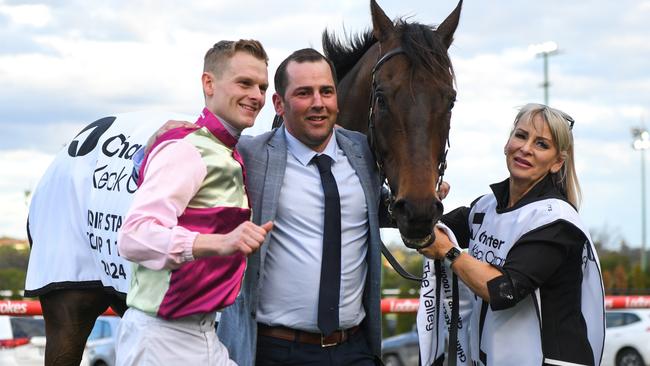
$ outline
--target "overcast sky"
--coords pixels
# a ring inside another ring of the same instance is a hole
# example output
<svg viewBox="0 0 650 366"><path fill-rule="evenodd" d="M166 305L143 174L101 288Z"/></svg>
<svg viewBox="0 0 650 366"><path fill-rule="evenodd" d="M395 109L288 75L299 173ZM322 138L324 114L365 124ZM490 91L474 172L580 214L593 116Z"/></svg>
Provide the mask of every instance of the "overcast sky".
<svg viewBox="0 0 650 366"><path fill-rule="evenodd" d="M163 110L196 115L203 106L200 82L203 55L212 44L221 39L256 38L264 44L270 56L269 75L292 50L310 46L320 49L321 32L327 28L341 35L360 32L370 27L369 2L357 0L303 1L222 0L180 1L131 0L127 1L0 1L0 236L25 237L24 224L27 208L25 191L33 189L56 152L86 124L103 116L132 111ZM452 119L449 165L446 177L453 189L445 204L448 209L468 203L488 190L488 185L508 176L502 151L517 107L529 102L543 102L542 60L530 51L528 45L553 40L560 46L560 53L550 57L550 104L567 112L575 118L576 160L584 195L581 213L588 226L626 239L633 247L641 244L641 153L633 150L630 129L650 119L650 0L538 1L503 0L498 2L466 1L450 55L456 71L458 98ZM402 15L420 23L439 24L457 4L453 0L378 1L391 19ZM255 134L270 129L272 114L270 95L255 127L245 133Z"/></svg>

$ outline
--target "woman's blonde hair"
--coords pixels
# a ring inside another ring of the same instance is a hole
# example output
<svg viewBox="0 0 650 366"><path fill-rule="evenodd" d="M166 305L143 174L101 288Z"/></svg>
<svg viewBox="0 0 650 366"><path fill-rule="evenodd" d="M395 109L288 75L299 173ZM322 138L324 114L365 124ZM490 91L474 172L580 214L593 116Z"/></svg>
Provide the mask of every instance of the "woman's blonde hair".
<svg viewBox="0 0 650 366"><path fill-rule="evenodd" d="M522 106L514 121L513 130L520 120L533 120L534 117L539 115L548 125L554 142L559 153L565 161L561 168L557 173L550 173L554 183L566 197L569 202L578 210L581 199L581 192L575 168L574 157L574 142L572 131L574 120L567 114L557 109L542 104L530 103Z"/></svg>

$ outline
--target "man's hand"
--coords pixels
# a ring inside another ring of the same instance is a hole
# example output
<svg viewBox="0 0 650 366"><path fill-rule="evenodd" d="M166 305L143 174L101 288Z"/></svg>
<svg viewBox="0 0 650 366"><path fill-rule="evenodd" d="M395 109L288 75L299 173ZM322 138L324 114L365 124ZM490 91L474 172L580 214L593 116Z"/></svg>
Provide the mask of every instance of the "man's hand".
<svg viewBox="0 0 650 366"><path fill-rule="evenodd" d="M219 256L227 256L240 252L247 256L255 252L263 243L267 234L273 229L273 222L270 221L260 226L248 221L241 224L231 232L226 234L208 234L198 235L193 246L193 256L196 258L218 255Z"/></svg>
<svg viewBox="0 0 650 366"><path fill-rule="evenodd" d="M172 129L182 127L193 127L194 125L193 123L186 121L168 120L165 124L156 131L148 140L145 149L145 154L147 154L155 140L159 137L164 133Z"/></svg>

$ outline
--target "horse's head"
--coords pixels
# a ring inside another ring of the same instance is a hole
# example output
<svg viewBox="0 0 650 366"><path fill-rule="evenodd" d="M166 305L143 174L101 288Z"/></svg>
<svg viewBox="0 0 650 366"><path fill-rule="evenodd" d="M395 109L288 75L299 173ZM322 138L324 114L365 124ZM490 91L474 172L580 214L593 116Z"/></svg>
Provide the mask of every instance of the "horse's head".
<svg viewBox="0 0 650 366"><path fill-rule="evenodd" d="M373 30L343 42L327 31L323 35L323 49L335 66L338 77L339 116L338 123L344 127L366 133L382 174L387 180L391 190L390 208L406 245L415 248L425 246L433 240L433 226L443 213L443 207L437 193L437 188L444 169L451 113L455 98L453 69L447 53L459 20L463 0L438 28L402 20L393 23L375 2L371 0Z"/></svg>
<svg viewBox="0 0 650 366"><path fill-rule="evenodd" d="M374 36L377 40L376 62L371 71L371 83L369 123L368 135L380 168L387 179L391 192L390 208L406 246L418 248L429 244L433 239L433 226L443 213L443 205L438 196L437 189L445 169L451 114L456 95L453 85L454 79L452 66L447 53L458 23L463 0L437 29L415 23L411 24L399 20L395 25L373 0L371 6Z"/></svg>

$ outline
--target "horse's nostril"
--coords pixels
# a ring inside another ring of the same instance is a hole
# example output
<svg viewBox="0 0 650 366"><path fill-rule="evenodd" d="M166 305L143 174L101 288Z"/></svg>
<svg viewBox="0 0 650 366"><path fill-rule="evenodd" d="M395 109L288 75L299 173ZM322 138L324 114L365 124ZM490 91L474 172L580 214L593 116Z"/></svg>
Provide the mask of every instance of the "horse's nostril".
<svg viewBox="0 0 650 366"><path fill-rule="evenodd" d="M399 199L394 202L393 211L407 220L417 220L426 221L425 218L437 220L438 216L442 214L444 210L443 203L439 200L435 199L432 201L423 201L418 203L403 199Z"/></svg>
<svg viewBox="0 0 650 366"><path fill-rule="evenodd" d="M393 209L397 211L400 211L404 209L406 205L406 201L403 199L399 199L395 201L393 205Z"/></svg>
<svg viewBox="0 0 650 366"><path fill-rule="evenodd" d="M407 200L403 199L399 199L395 201L393 208L394 212L398 214L399 215L401 215L408 220L410 220L413 218L415 214L413 205L408 202Z"/></svg>
<svg viewBox="0 0 650 366"><path fill-rule="evenodd" d="M395 213L401 215L409 221L414 220L421 220L422 218L431 215L427 212L432 208L428 205L422 205L422 201L418 206L418 202L413 202L409 200L405 199L400 199L395 202L394 209Z"/></svg>
<svg viewBox="0 0 650 366"><path fill-rule="evenodd" d="M437 213L442 214L444 211L444 207L443 203L439 200L435 200L434 203L434 213Z"/></svg>

